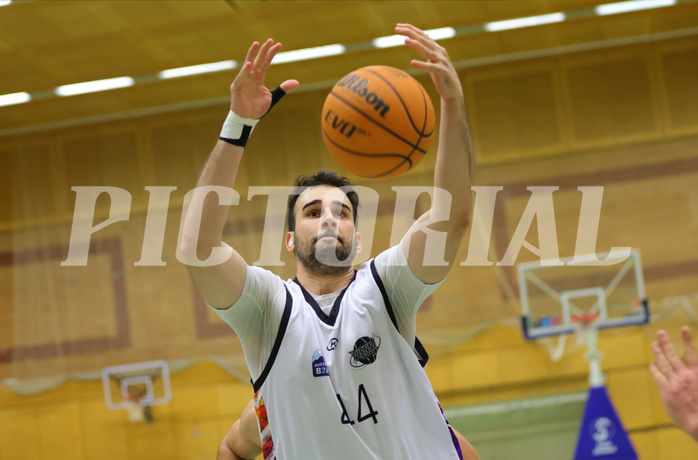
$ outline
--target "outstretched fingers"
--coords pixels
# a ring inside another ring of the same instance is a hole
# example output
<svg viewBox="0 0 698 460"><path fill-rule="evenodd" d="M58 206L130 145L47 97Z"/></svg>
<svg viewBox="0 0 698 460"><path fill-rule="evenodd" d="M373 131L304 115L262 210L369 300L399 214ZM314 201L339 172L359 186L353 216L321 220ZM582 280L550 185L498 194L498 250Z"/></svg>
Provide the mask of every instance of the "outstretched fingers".
<svg viewBox="0 0 698 460"><path fill-rule="evenodd" d="M690 328L686 326L684 326L681 331L682 338L683 342L684 352L684 357L687 367L694 369L698 369L698 356L696 353L695 347Z"/></svg>
<svg viewBox="0 0 698 460"><path fill-rule="evenodd" d="M656 342L652 342L651 347L655 360L655 367L664 377L668 379L673 373L672 367L669 362L664 352L659 343L655 341Z"/></svg>
<svg viewBox="0 0 698 460"><path fill-rule="evenodd" d="M429 35L425 32L418 28L410 24L402 23L398 23L395 28L395 31L398 33L419 41L424 42L433 41Z"/></svg>
<svg viewBox="0 0 698 460"><path fill-rule="evenodd" d="M409 47L412 48L429 63L441 62L443 58L447 56L445 50L423 31L409 24L398 24L395 29L396 32L406 36L405 44Z"/></svg>
<svg viewBox="0 0 698 460"><path fill-rule="evenodd" d="M273 58L281 48L281 43L274 44L273 39L267 39L262 46L255 60L253 68L253 72L259 75L265 75L266 72L271 64Z"/></svg>
<svg viewBox="0 0 698 460"><path fill-rule="evenodd" d="M253 42L248 51L241 69L231 85L231 110L236 114L244 118L259 119L269 111L272 105L280 99L280 93L284 94L297 88L300 84L295 80L286 80L281 85L282 92L271 92L265 86L266 74L274 58L281 48L281 44L270 38L261 43Z"/></svg>
<svg viewBox="0 0 698 460"><path fill-rule="evenodd" d="M668 381L665 375L661 372L656 363L650 363L650 370L656 383L661 390L667 385Z"/></svg>
<svg viewBox="0 0 698 460"><path fill-rule="evenodd" d="M424 61L413 59L411 62L412 67L416 68L416 69L431 73L439 73L443 71L443 68L437 64L429 61Z"/></svg>
<svg viewBox="0 0 698 460"><path fill-rule="evenodd" d="M245 64L250 63L250 65L253 63L259 51L260 46L260 42L254 41L248 50L245 60Z"/></svg>
<svg viewBox="0 0 698 460"><path fill-rule="evenodd" d="M657 340L660 347L673 372L677 372L685 367L683 362L677 353L668 335L664 330L660 330L657 334Z"/></svg>
<svg viewBox="0 0 698 460"><path fill-rule="evenodd" d="M409 24L397 24L395 28L395 32L406 37L405 44L416 51L425 60L419 60L415 59L411 61L412 67L430 73L435 85L437 91L442 98L446 100L462 99L462 88L459 81L457 73L445 48L441 46L424 32L416 27Z"/></svg>
<svg viewBox="0 0 698 460"><path fill-rule="evenodd" d="M253 42L248 51L240 71L240 73L250 73L253 65L254 60L258 53L260 46L259 42Z"/></svg>
<svg viewBox="0 0 698 460"><path fill-rule="evenodd" d="M257 79L263 79L274 57L282 47L282 43L274 43L273 39L270 38L261 44L258 42L253 42L248 51L243 65L241 71Z"/></svg>

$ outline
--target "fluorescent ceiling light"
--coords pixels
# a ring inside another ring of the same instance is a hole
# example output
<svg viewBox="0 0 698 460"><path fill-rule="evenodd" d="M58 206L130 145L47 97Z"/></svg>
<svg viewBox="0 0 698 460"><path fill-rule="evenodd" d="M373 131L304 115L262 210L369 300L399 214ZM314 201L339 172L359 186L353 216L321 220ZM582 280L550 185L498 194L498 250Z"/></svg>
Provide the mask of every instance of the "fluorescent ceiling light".
<svg viewBox="0 0 698 460"><path fill-rule="evenodd" d="M298 61L306 60L342 54L345 52L345 47L340 44L335 44L323 46L296 50L278 53L273 59L272 64L277 64Z"/></svg>
<svg viewBox="0 0 698 460"><path fill-rule="evenodd" d="M59 87L55 89L55 93L60 96L68 96L101 91L125 87L131 86L134 84L134 80L129 77L119 77L115 78L94 81L65 85Z"/></svg>
<svg viewBox="0 0 698 460"><path fill-rule="evenodd" d="M425 31L425 33L435 40L439 40L444 39L451 38L455 36L455 29L451 27L442 27L444 28L433 29Z"/></svg>
<svg viewBox="0 0 698 460"><path fill-rule="evenodd" d="M377 38L372 41L374 47L379 48L385 48L398 46L403 45L406 37L402 35L392 35L390 36L386 36Z"/></svg>
<svg viewBox="0 0 698 460"><path fill-rule="evenodd" d="M0 95L0 106L5 106L23 103L27 102L31 100L29 93L25 92L16 92L18 93L13 93L2 95Z"/></svg>
<svg viewBox="0 0 698 460"><path fill-rule="evenodd" d="M386 48L404 45L405 35L397 35L386 36L377 38L372 41L374 47L379 48ZM450 38L455 36L455 29L451 27L445 27L443 28L433 29L424 31L433 39L437 40Z"/></svg>
<svg viewBox="0 0 698 460"><path fill-rule="evenodd" d="M608 15L640 10L676 5L676 0L635 0L633 1L629 1L605 4L596 6L595 9L597 15Z"/></svg>
<svg viewBox="0 0 698 460"><path fill-rule="evenodd" d="M12 0L0 0L0 7L2 6L6 6L12 3Z"/></svg>
<svg viewBox="0 0 698 460"><path fill-rule="evenodd" d="M484 27L486 30L491 32L504 30L534 26L559 22L564 21L566 17L564 13L559 12L550 14L520 18L508 20L486 23Z"/></svg>
<svg viewBox="0 0 698 460"><path fill-rule="evenodd" d="M158 77L162 79L174 78L219 71L233 69L236 67L236 62L232 60L223 61L198 65L189 66L171 69L159 72Z"/></svg>

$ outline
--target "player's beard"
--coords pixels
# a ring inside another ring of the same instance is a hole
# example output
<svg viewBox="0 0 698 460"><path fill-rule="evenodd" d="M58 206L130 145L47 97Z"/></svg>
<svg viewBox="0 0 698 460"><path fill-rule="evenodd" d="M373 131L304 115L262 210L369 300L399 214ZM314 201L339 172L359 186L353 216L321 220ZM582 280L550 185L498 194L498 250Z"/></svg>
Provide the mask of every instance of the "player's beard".
<svg viewBox="0 0 698 460"><path fill-rule="evenodd" d="M355 238L351 241L347 241L341 236L330 233L328 234L336 237L339 245L324 245L319 248L317 246L317 241L329 233L323 233L309 240L296 242L295 255L308 272L316 276L329 276L338 275L346 272L348 267L352 267L355 254L356 242Z"/></svg>

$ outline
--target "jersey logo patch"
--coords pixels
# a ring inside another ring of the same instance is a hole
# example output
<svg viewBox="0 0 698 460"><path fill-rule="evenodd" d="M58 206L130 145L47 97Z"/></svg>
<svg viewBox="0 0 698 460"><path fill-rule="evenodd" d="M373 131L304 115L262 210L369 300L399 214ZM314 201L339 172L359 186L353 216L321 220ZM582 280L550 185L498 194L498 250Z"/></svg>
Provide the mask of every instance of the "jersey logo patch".
<svg viewBox="0 0 698 460"><path fill-rule="evenodd" d="M330 351L335 350L338 344L338 339L336 338L332 338L329 343L327 347L327 350Z"/></svg>
<svg viewBox="0 0 698 460"><path fill-rule="evenodd" d="M351 355L350 360L350 365L355 368L361 368L376 361L378 350L380 346L381 340L379 336L373 333L372 337L362 337L357 340L352 351L348 353Z"/></svg>
<svg viewBox="0 0 698 460"><path fill-rule="evenodd" d="M324 358L321 353L320 349L317 349L314 353L312 359L312 363L313 375L314 377L329 376L329 372L328 372Z"/></svg>

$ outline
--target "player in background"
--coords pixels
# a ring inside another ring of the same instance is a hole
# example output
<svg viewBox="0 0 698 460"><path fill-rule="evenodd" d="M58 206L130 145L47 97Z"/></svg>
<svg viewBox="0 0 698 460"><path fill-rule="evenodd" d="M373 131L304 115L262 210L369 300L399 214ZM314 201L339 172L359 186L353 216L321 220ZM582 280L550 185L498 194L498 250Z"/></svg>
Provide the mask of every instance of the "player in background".
<svg viewBox="0 0 698 460"><path fill-rule="evenodd" d="M217 460L243 460L254 459L262 453L262 448L254 407L254 402L252 399L244 408L240 417L231 427L221 442L218 449Z"/></svg>
<svg viewBox="0 0 698 460"><path fill-rule="evenodd" d="M690 328L685 325L681 330L684 352L684 360L679 357L667 333L663 330L658 331L656 341L652 343L652 350L655 357L655 362L650 364L650 370L658 386L662 402L669 415L676 425L698 442L698 360Z"/></svg>

